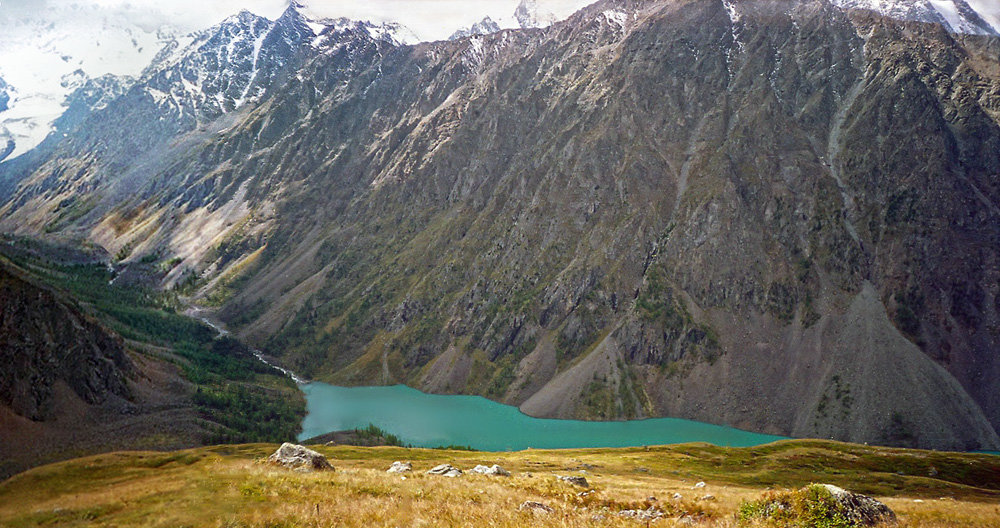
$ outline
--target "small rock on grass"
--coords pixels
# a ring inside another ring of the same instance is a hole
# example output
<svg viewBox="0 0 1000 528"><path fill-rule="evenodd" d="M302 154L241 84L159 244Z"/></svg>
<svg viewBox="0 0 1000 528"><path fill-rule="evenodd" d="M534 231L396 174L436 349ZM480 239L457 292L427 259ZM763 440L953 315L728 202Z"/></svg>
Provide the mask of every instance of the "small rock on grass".
<svg viewBox="0 0 1000 528"><path fill-rule="evenodd" d="M288 443L283 443L276 452L269 456L268 461L270 463L283 466L288 468L307 471L312 470L320 470L333 471L334 467L330 464L324 455L300 445Z"/></svg>
<svg viewBox="0 0 1000 528"><path fill-rule="evenodd" d="M442 464L437 466L436 466L427 472L427 474L434 475L438 475L450 477L459 477L464 473L459 469L449 464Z"/></svg>
<svg viewBox="0 0 1000 528"><path fill-rule="evenodd" d="M539 502L533 501L525 501L520 505L519 510L522 511L529 511L533 513L540 514L548 514L554 512L553 508L545 504Z"/></svg>
<svg viewBox="0 0 1000 528"><path fill-rule="evenodd" d="M584 477L580 476L557 476L558 479L573 485L580 486L586 488L590 488L588 481Z"/></svg>
<svg viewBox="0 0 1000 528"><path fill-rule="evenodd" d="M665 516L664 512L653 507L651 507L645 510L625 510L618 512L619 516L640 520L653 520L661 518Z"/></svg>
<svg viewBox="0 0 1000 528"><path fill-rule="evenodd" d="M475 473L492 476L511 476L510 472L506 470L498 465L494 464L493 466L478 465L471 469L469 473Z"/></svg>
<svg viewBox="0 0 1000 528"><path fill-rule="evenodd" d="M412 464L409 462L394 461L390 467L387 471L387 473L401 473L408 472L412 471Z"/></svg>
<svg viewBox="0 0 1000 528"><path fill-rule="evenodd" d="M706 487L706 483L702 481L695 484L692 489L698 489Z"/></svg>

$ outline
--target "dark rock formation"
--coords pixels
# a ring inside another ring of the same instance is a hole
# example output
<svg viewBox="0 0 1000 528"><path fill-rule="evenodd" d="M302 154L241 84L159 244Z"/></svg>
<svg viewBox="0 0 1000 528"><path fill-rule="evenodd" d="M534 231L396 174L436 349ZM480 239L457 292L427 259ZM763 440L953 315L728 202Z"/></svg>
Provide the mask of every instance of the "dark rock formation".
<svg viewBox="0 0 1000 528"><path fill-rule="evenodd" d="M89 404L101 404L111 396L130 399L128 378L136 374L135 368L125 352L121 339L113 335L52 291L31 282L9 265L0 260L0 365L0 404L7 406L19 415L39 422L51 417L55 410L53 394L57 384L64 383L82 400Z"/></svg>

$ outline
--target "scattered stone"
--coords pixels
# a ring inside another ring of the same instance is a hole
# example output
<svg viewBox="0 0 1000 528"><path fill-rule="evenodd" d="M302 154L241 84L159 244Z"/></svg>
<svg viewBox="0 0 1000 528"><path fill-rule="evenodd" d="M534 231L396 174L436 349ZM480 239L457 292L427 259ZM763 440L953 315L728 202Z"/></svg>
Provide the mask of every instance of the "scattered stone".
<svg viewBox="0 0 1000 528"><path fill-rule="evenodd" d="M647 497L647 502L656 502L657 500L658 499L654 496Z"/></svg>
<svg viewBox="0 0 1000 528"><path fill-rule="evenodd" d="M578 497L585 497L590 495L596 492L596 490L591 489L589 490L576 493Z"/></svg>
<svg viewBox="0 0 1000 528"><path fill-rule="evenodd" d="M408 472L412 471L412 464L409 462L394 461L390 467L387 471L387 473L401 473Z"/></svg>
<svg viewBox="0 0 1000 528"><path fill-rule="evenodd" d="M558 479L573 485L580 486L586 488L590 488L588 481L584 477L580 476L557 476Z"/></svg>
<svg viewBox="0 0 1000 528"><path fill-rule="evenodd" d="M276 452L269 456L268 462L293 469L306 471L311 470L324 470L333 471L334 467L329 463L325 456L317 452L300 445L288 443L283 443Z"/></svg>
<svg viewBox="0 0 1000 528"><path fill-rule="evenodd" d="M914 499L913 502L916 503L923 503L924 501L920 499Z"/></svg>
<svg viewBox="0 0 1000 528"><path fill-rule="evenodd" d="M646 521L659 519L665 516L664 512L653 507L651 507L645 510L625 510L618 512L618 516Z"/></svg>
<svg viewBox="0 0 1000 528"><path fill-rule="evenodd" d="M529 511L536 514L548 514L554 512L554 509L551 507L542 503L533 501L525 501L520 505L519 510L522 511Z"/></svg>
<svg viewBox="0 0 1000 528"><path fill-rule="evenodd" d="M892 523L896 521L896 517L894 513L888 506L873 498L861 494L853 493L833 485L825 484L823 486L831 495L841 508L846 519L855 525L864 526L872 526L882 523Z"/></svg>
<svg viewBox="0 0 1000 528"><path fill-rule="evenodd" d="M436 466L427 472L427 474L434 475L438 475L450 477L458 477L463 474L462 470L448 464L442 464L437 466Z"/></svg>
<svg viewBox="0 0 1000 528"><path fill-rule="evenodd" d="M692 489L698 489L706 487L706 483L702 481L695 484Z"/></svg>
<svg viewBox="0 0 1000 528"><path fill-rule="evenodd" d="M506 470L498 465L494 464L493 466L478 465L471 469L469 473L475 473L492 476L511 476L510 472Z"/></svg>
<svg viewBox="0 0 1000 528"><path fill-rule="evenodd" d="M697 499L697 501L712 501L716 500L715 496L710 494L707 494Z"/></svg>
<svg viewBox="0 0 1000 528"><path fill-rule="evenodd" d="M672 497L675 500L682 500L683 498L683 496L679 493L677 493L675 492Z"/></svg>

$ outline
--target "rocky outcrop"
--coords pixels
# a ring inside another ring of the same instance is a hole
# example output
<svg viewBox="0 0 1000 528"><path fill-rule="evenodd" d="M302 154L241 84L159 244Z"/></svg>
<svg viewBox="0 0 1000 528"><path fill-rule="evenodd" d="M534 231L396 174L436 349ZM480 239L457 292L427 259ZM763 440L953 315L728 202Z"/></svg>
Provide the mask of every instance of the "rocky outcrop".
<svg viewBox="0 0 1000 528"><path fill-rule="evenodd" d="M268 462L272 464L279 465L287 468L299 470L312 470L333 471L334 467L329 462L324 455L300 445L288 443L283 443L276 452L268 457Z"/></svg>
<svg viewBox="0 0 1000 528"><path fill-rule="evenodd" d="M774 523L785 525L837 523L841 526L863 527L892 525L896 523L896 515L889 507L877 500L867 496L851 492L830 484L814 484L798 490L787 492L768 492L761 500L743 504L738 515L740 521Z"/></svg>
<svg viewBox="0 0 1000 528"><path fill-rule="evenodd" d="M845 518L855 526L874 526L885 523L894 523L896 519L895 513L883 503L870 497L848 491L833 485L826 484L822 485L830 494L838 505Z"/></svg>
<svg viewBox="0 0 1000 528"><path fill-rule="evenodd" d="M19 415L37 421L45 421L56 412L54 394L58 385L65 384L86 404L100 404L113 397L128 400L132 398L128 381L138 373L127 355L121 339L81 312L67 299L48 288L38 284L0 257L0 365L0 403Z"/></svg>

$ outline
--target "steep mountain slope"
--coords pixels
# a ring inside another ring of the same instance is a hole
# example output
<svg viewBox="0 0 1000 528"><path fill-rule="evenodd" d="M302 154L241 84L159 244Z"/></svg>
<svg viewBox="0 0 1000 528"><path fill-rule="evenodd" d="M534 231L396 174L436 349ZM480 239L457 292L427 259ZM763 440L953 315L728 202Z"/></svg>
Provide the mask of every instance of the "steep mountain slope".
<svg viewBox="0 0 1000 528"><path fill-rule="evenodd" d="M35 465L78 454L141 447L178 448L197 444L201 429L186 386L176 368L150 357L129 355L121 339L84 314L67 297L39 284L0 256L0 360L4 366L0 375L0 427L4 440L0 445L0 478Z"/></svg>
<svg viewBox="0 0 1000 528"><path fill-rule="evenodd" d="M112 397L129 400L127 379L136 377L135 366L127 356L122 343L98 325L56 298L52 293L31 284L4 262L0 262L0 303L3 307L0 317L0 360L5 366L0 384L0 401L16 413L31 419L41 420L54 414L53 390L56 383L64 383L82 400L90 404L102 403Z"/></svg>
<svg viewBox="0 0 1000 528"><path fill-rule="evenodd" d="M357 37L304 59L256 105L214 120L142 166L143 179L112 198L93 182L73 187L52 159L26 177L4 211L3 228L86 234L126 260L185 258L166 281L171 285L189 269L205 301L221 306L221 316L298 373L340 383L406 383L431 391L484 394L546 417L614 418L671 415L784 434L943 448L996 448L1000 416L998 250L1000 71L997 38L951 35L940 26L888 19L866 11L844 11L824 1L605 0L545 29L499 33L407 47ZM61 200L102 199L107 206L51 224ZM109 104L97 139L128 122ZM119 178L104 165L79 181ZM81 149L65 152L60 164L80 163Z"/></svg>
<svg viewBox="0 0 1000 528"><path fill-rule="evenodd" d="M183 192L176 203L160 205L183 208L190 215L170 215L174 223L161 227L162 236L172 238L174 254L199 260L223 225L234 221L247 212L239 206L221 212L203 207L214 198L206 195L210 191L170 174L170 164L194 145L201 144L230 125L255 106L273 83L284 80L299 62L322 53L350 68L354 61L366 67L382 48L394 46L400 26L339 20L314 21L305 18L293 4L276 22L243 12L210 29L173 42L161 52L137 82L113 102L68 120L77 127L58 134L30 154L0 166L0 190L10 187L8 207L19 211L0 222L4 230L22 233L57 230L104 219L105 223L94 235L116 252L127 256L134 247L131 239L118 241L134 215L117 207L140 188ZM171 280L177 280L186 267L179 267ZM179 238L178 231L188 232L189 237Z"/></svg>

